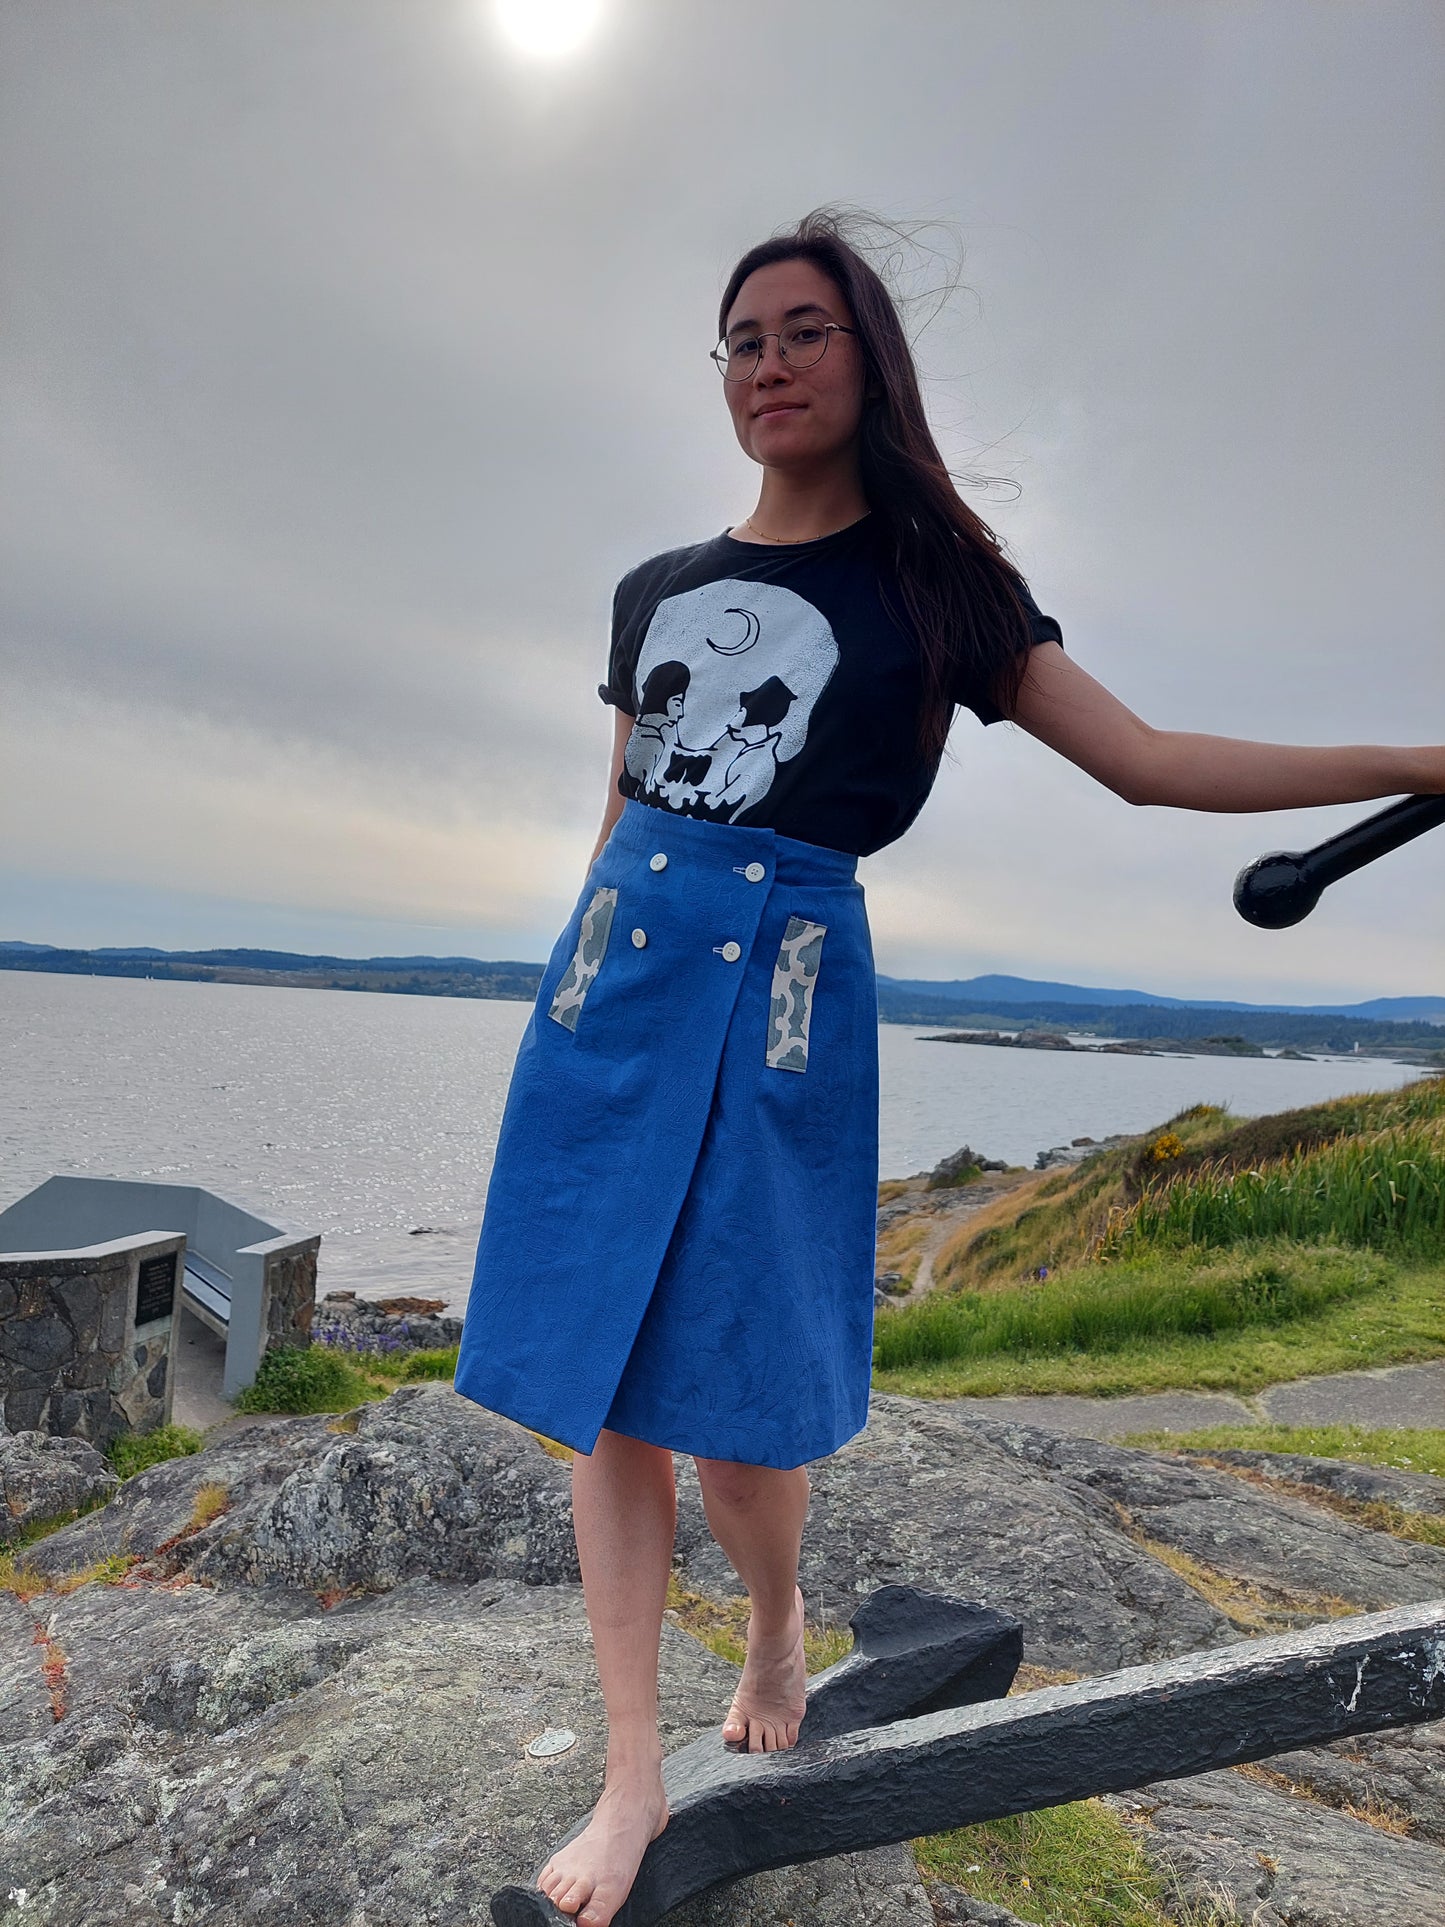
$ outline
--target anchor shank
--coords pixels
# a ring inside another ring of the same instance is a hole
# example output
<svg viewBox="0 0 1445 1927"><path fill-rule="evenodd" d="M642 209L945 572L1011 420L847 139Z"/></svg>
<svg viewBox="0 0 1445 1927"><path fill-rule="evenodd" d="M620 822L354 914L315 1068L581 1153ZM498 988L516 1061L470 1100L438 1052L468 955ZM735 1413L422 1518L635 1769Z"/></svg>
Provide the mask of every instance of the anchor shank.
<svg viewBox="0 0 1445 1927"><path fill-rule="evenodd" d="M1342 830L1304 854L1303 864L1310 881L1322 888L1433 828L1445 823L1445 795L1419 795L1406 798Z"/></svg>

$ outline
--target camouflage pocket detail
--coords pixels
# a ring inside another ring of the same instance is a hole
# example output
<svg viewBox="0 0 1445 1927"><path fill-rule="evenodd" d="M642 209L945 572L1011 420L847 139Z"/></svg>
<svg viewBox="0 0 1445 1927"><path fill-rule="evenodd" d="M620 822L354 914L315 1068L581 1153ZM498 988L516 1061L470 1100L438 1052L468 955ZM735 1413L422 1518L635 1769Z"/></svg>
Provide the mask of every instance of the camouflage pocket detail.
<svg viewBox="0 0 1445 1927"><path fill-rule="evenodd" d="M574 954L557 987L548 1012L551 1019L575 1032L583 1003L604 959L619 893L615 887L601 887L595 891L583 916Z"/></svg>
<svg viewBox="0 0 1445 1927"><path fill-rule="evenodd" d="M804 1073L807 1069L809 1032L813 995L826 926L792 915L788 920L773 972L766 1055L767 1067Z"/></svg>

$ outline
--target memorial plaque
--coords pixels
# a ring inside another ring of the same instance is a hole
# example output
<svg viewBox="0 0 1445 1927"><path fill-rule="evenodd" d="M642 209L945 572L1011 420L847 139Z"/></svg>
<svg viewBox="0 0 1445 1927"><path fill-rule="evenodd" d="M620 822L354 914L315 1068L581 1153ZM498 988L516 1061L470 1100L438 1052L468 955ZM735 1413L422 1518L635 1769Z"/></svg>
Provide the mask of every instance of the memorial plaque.
<svg viewBox="0 0 1445 1927"><path fill-rule="evenodd" d="M141 1259L138 1266L137 1297L134 1324L139 1327L150 1322L171 1318L174 1302L177 1253L164 1253Z"/></svg>

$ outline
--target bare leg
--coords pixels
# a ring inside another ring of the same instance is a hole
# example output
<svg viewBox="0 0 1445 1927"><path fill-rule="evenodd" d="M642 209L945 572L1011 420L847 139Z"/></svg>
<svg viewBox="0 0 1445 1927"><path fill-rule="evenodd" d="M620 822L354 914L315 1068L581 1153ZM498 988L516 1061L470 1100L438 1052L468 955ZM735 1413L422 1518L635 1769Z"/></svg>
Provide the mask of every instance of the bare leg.
<svg viewBox="0 0 1445 1927"><path fill-rule="evenodd" d="M781 1750L795 1745L805 1706L806 1671L803 1642L804 1603L796 1581L802 1534L811 1488L805 1468L777 1468L698 1458L696 1463L708 1525L746 1587L751 1602L747 1657L739 1687L723 1729L723 1739L745 1745L749 1751Z"/></svg>
<svg viewBox="0 0 1445 1927"><path fill-rule="evenodd" d="M573 1463L574 1525L598 1672L608 1718L608 1743L604 1791L584 1832L549 1859L536 1882L562 1912L576 1915L580 1927L606 1927L626 1898L647 1845L663 1830L669 1816L661 1779L661 1746L657 1722L659 1640L675 1531L676 1496L671 1452L604 1428L591 1455L576 1453Z"/></svg>

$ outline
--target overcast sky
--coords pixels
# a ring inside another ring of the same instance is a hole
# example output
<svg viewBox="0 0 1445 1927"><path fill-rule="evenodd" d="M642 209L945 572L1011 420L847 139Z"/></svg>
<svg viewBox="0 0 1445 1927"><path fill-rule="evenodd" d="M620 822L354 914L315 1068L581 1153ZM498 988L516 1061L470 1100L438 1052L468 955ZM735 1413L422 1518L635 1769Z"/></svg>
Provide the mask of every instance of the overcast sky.
<svg viewBox="0 0 1445 1927"><path fill-rule="evenodd" d="M1017 485L973 490L1081 663L1154 724L1286 742L1445 740L1442 415L1445 261L1441 7L1381 0L791 0L607 0L593 38L566 59L528 58L499 35L489 0L0 0L5 239L0 938L543 958L575 897L604 799L611 715L597 699L613 584L636 560L740 521L757 498L708 357L719 289L741 249L821 201L849 201L898 221L939 220L933 244L963 251L962 284L935 320L910 307L933 420L950 465ZM1445 831L1336 886L1293 932L1255 932L1230 907L1234 871L1263 849L1305 846L1375 805L1235 817L1131 809L1021 732L962 714L934 797L906 839L862 865L881 970L941 977L993 970L1190 995L1307 1000L1445 991ZM927 286L929 262L901 262L905 294Z"/></svg>

